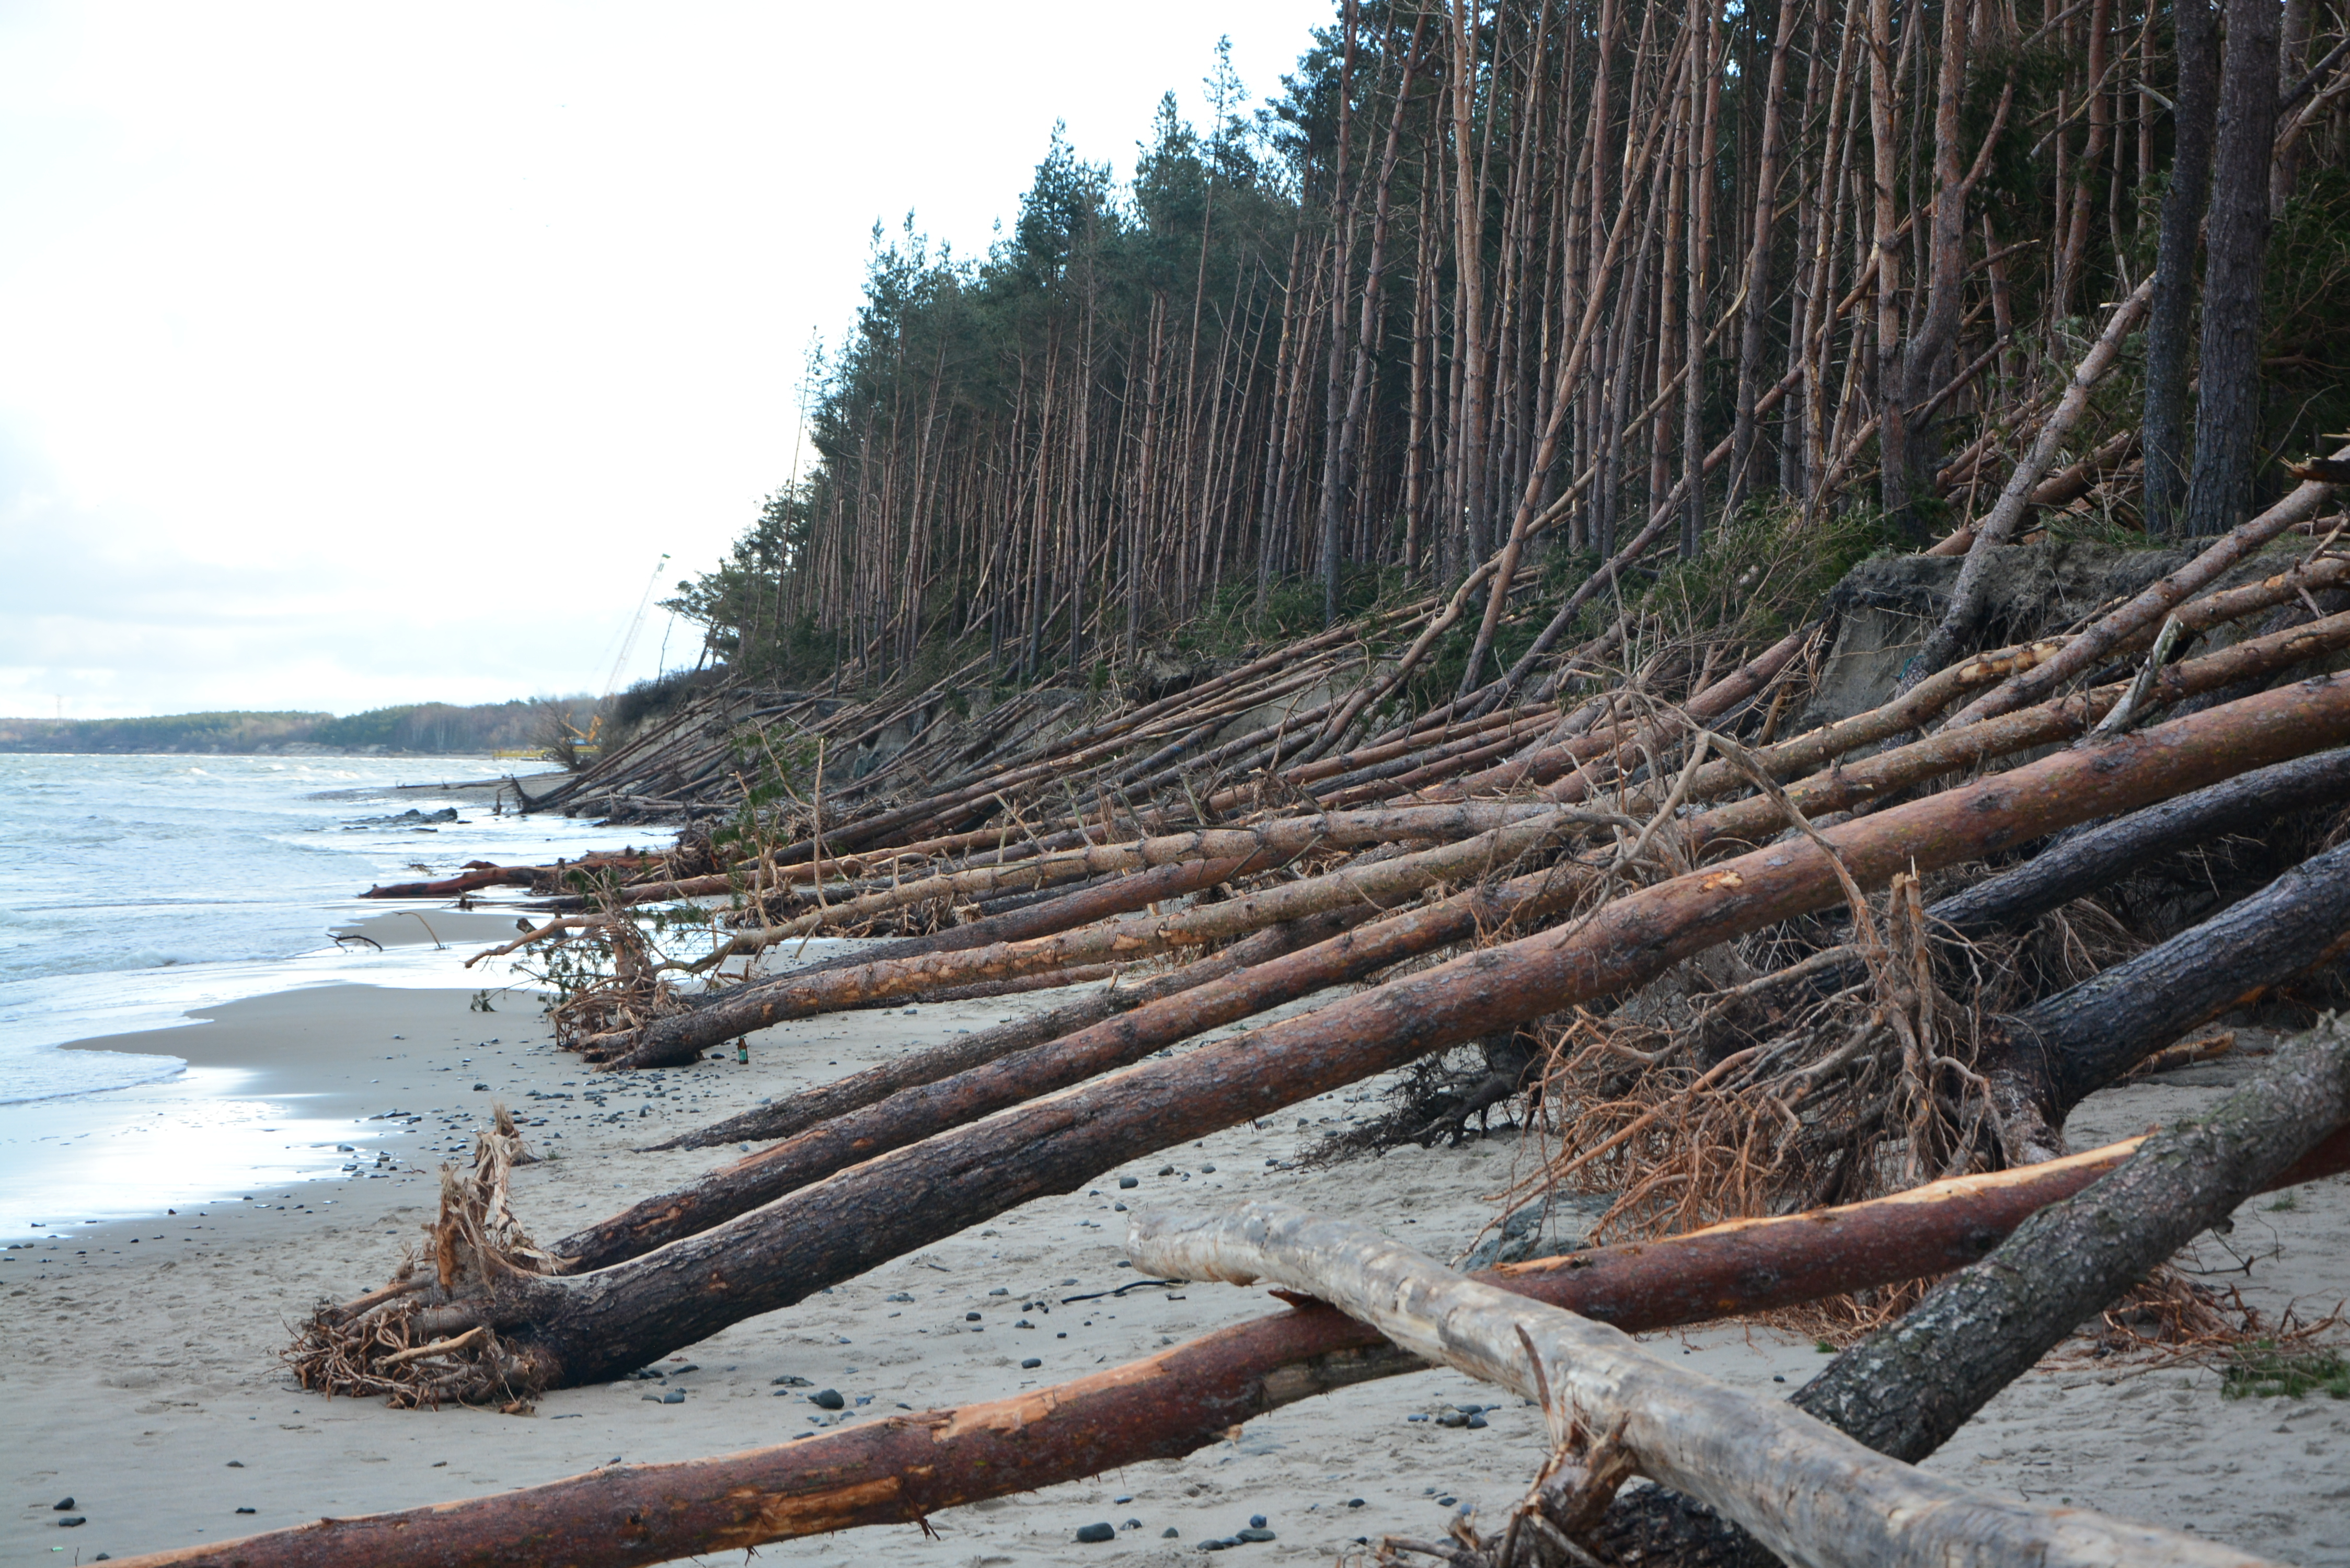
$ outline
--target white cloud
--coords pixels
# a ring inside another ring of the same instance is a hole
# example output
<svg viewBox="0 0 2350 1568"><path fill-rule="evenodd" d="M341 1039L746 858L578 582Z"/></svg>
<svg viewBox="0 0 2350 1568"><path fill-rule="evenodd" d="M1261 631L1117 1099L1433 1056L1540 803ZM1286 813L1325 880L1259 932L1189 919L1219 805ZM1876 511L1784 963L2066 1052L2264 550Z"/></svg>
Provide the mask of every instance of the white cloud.
<svg viewBox="0 0 2350 1568"><path fill-rule="evenodd" d="M1057 118L1083 156L1128 168L1161 90L1175 88L1194 114L1216 36L1230 34L1243 79L1263 95L1330 14L1321 0L1151 7L1051 3L1019 5L213 5L7 6L0 17L0 710L95 715L218 707L357 708L429 698L471 701L599 684L658 554L679 574L712 564L791 467L799 368L813 333L836 337L852 317L871 224L904 217L970 254L1012 210ZM655 610L628 674L650 673L664 628Z"/></svg>

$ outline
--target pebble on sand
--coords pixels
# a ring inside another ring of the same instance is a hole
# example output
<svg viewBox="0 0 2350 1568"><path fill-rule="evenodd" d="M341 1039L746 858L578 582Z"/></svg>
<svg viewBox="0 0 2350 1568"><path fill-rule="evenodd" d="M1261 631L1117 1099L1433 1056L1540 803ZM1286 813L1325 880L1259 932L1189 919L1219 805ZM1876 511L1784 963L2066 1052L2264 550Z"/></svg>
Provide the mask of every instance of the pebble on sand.
<svg viewBox="0 0 2350 1568"><path fill-rule="evenodd" d="M1022 1369L1035 1369L1041 1367L1042 1363L1040 1358L1035 1357L1029 1357L1023 1360L1020 1364Z"/></svg>
<svg viewBox="0 0 2350 1568"><path fill-rule="evenodd" d="M52 1511L61 1512L69 1511L76 1507L76 1498L68 1496L52 1505Z"/></svg>
<svg viewBox="0 0 2350 1568"><path fill-rule="evenodd" d="M1080 1542L1092 1543L1109 1542L1115 1539L1116 1532L1108 1522L1096 1522L1079 1528L1076 1533L1076 1540Z"/></svg>
<svg viewBox="0 0 2350 1568"><path fill-rule="evenodd" d="M846 1402L843 1396L836 1389L825 1388L808 1397L811 1403L821 1408L828 1410L838 1410L844 1408Z"/></svg>

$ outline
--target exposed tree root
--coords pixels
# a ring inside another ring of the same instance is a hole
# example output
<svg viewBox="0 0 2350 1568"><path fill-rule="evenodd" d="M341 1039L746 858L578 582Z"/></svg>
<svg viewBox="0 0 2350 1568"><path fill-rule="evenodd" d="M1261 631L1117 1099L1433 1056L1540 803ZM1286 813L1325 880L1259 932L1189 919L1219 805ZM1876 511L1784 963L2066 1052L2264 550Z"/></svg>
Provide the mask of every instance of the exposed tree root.
<svg viewBox="0 0 2350 1568"><path fill-rule="evenodd" d="M409 1253L390 1285L345 1304L320 1303L284 1355L303 1387L329 1395L380 1397L398 1407L435 1407L444 1402L494 1404L512 1414L526 1408L534 1392L525 1365L487 1324L452 1323L443 1303L490 1295L509 1276L556 1273L563 1264L531 1241L509 1205L512 1169L535 1162L505 1106L498 1106L489 1130L478 1136L471 1169L442 1166L441 1204L424 1254Z"/></svg>

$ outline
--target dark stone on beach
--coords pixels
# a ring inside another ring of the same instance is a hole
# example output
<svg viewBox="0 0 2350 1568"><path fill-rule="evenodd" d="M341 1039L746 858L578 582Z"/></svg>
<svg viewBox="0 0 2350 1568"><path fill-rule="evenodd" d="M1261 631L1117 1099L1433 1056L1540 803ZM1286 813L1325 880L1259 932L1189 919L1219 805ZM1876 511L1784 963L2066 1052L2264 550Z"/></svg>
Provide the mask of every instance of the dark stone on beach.
<svg viewBox="0 0 2350 1568"><path fill-rule="evenodd" d="M772 1386L785 1387L806 1387L813 1386L809 1379L794 1375L784 1375L772 1379Z"/></svg>
<svg viewBox="0 0 2350 1568"><path fill-rule="evenodd" d="M903 1292L890 1293L884 1298L886 1302L910 1303L913 1302L914 1298L910 1293Z"/></svg>
<svg viewBox="0 0 2350 1568"><path fill-rule="evenodd" d="M826 1388L807 1397L811 1403L825 1410L839 1410L845 1407L846 1401L841 1394L835 1389Z"/></svg>
<svg viewBox="0 0 2350 1568"><path fill-rule="evenodd" d="M1201 1174L1208 1174L1214 1173L1218 1168L1212 1164L1205 1164L1201 1167Z"/></svg>
<svg viewBox="0 0 2350 1568"><path fill-rule="evenodd" d="M252 1507L238 1507L234 1511L240 1515L249 1515L257 1513L257 1510Z"/></svg>
<svg viewBox="0 0 2350 1568"><path fill-rule="evenodd" d="M995 1297L1005 1296L1009 1294L1008 1287L998 1286L992 1289L986 1293L989 1296Z"/></svg>
<svg viewBox="0 0 2350 1568"><path fill-rule="evenodd" d="M479 1092L485 1092L489 1089L489 1085L485 1083L477 1083L473 1086L474 1091Z"/></svg>
<svg viewBox="0 0 2350 1568"><path fill-rule="evenodd" d="M1132 1176L1122 1176L1118 1179L1117 1185L1122 1189L1131 1189L1139 1187L1139 1179Z"/></svg>
<svg viewBox="0 0 2350 1568"><path fill-rule="evenodd" d="M1350 1509L1359 1508L1366 1505L1366 1500L1357 1497L1347 1501L1346 1506Z"/></svg>
<svg viewBox="0 0 2350 1568"><path fill-rule="evenodd" d="M1234 1540L1244 1542L1270 1542L1276 1539L1275 1532L1268 1529L1254 1525L1237 1533Z"/></svg>
<svg viewBox="0 0 2350 1568"><path fill-rule="evenodd" d="M1170 1165L1160 1168L1157 1174L1163 1178L1176 1174L1176 1168Z"/></svg>
<svg viewBox="0 0 2350 1568"><path fill-rule="evenodd" d="M1466 1429L1471 1430L1485 1429L1489 1425L1484 1416L1481 1413L1471 1413L1464 1423Z"/></svg>
<svg viewBox="0 0 2350 1568"><path fill-rule="evenodd" d="M235 1460L226 1461L226 1468L245 1468L243 1461Z"/></svg>
<svg viewBox="0 0 2350 1568"><path fill-rule="evenodd" d="M1176 1527L1169 1526L1162 1531L1160 1539L1180 1539L1180 1532Z"/></svg>
<svg viewBox="0 0 2350 1568"><path fill-rule="evenodd" d="M1114 1540L1116 1532L1108 1522L1097 1522L1080 1527L1076 1533L1076 1540L1082 1543L1097 1543Z"/></svg>
<svg viewBox="0 0 2350 1568"><path fill-rule="evenodd" d="M70 1511L76 1505L76 1498L68 1496L52 1505L53 1511L60 1512Z"/></svg>
<svg viewBox="0 0 2350 1568"><path fill-rule="evenodd" d="M1030 1357L1023 1360L1020 1364L1022 1369L1035 1369L1041 1367L1041 1358Z"/></svg>
<svg viewBox="0 0 2350 1568"><path fill-rule="evenodd" d="M69 1515L57 1521L58 1526L62 1528L70 1528L78 1527L86 1524L87 1521L85 1517L80 1515Z"/></svg>
<svg viewBox="0 0 2350 1568"><path fill-rule="evenodd" d="M1259 1514L1251 1517L1249 1522L1250 1528L1262 1529L1266 1527L1267 1521L1265 1516Z"/></svg>
<svg viewBox="0 0 2350 1568"><path fill-rule="evenodd" d="M964 1321L974 1323L982 1321L982 1314L975 1311L966 1313Z"/></svg>
<svg viewBox="0 0 2350 1568"><path fill-rule="evenodd" d="M1138 1518L1130 1517L1121 1528L1130 1530L1139 1530L1142 1526L1142 1521Z"/></svg>

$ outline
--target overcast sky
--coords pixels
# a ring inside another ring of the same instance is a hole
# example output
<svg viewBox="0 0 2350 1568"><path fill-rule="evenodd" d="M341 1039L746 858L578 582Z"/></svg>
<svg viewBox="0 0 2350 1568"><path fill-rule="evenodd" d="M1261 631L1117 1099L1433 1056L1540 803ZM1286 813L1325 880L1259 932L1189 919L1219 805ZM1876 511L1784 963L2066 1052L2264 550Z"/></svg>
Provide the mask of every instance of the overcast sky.
<svg viewBox="0 0 2350 1568"><path fill-rule="evenodd" d="M1081 155L1128 173L1161 91L1174 89L1194 120L1220 34L1253 98L1270 93L1332 9L1326 0L876 5L36 5L0 0L0 714L87 717L227 708L358 710L414 700L472 701L601 688L660 554L663 587L713 564L793 467L799 370L814 336L836 340L853 317L872 223L904 220L971 253L1012 213L1058 118ZM691 632L653 609L622 680L691 660Z"/></svg>

